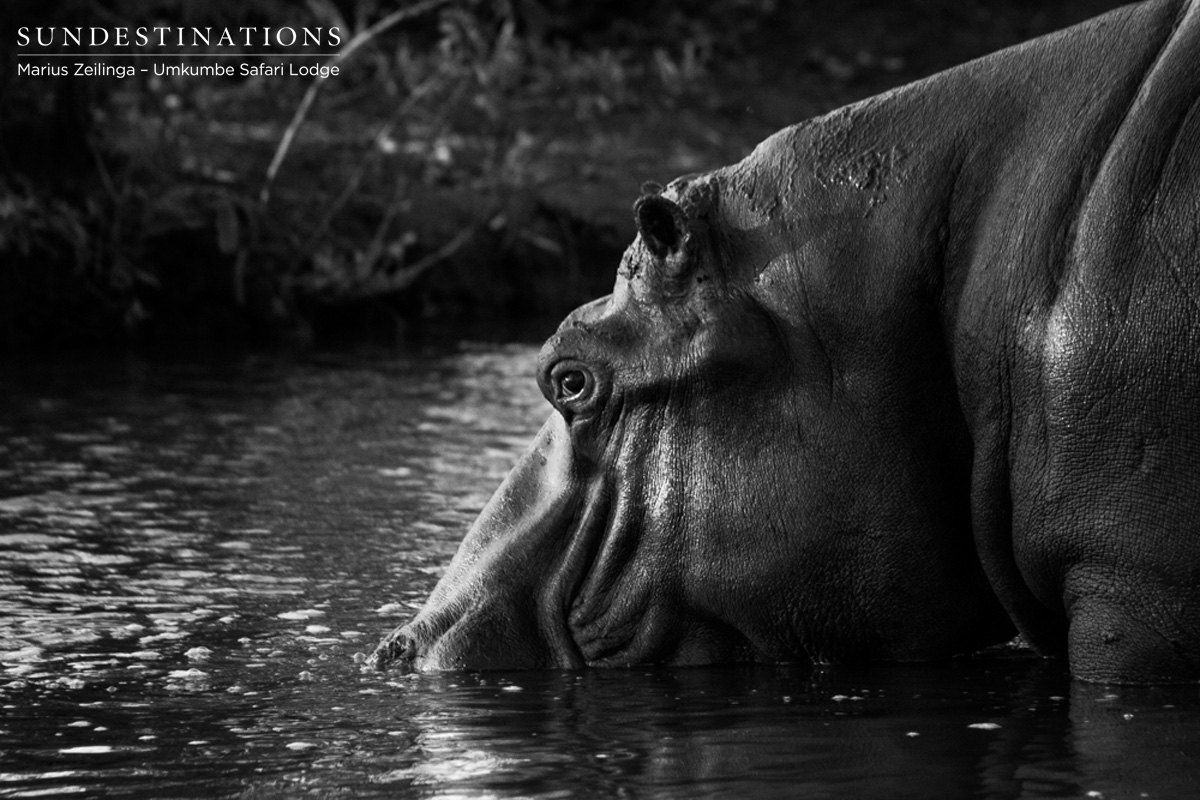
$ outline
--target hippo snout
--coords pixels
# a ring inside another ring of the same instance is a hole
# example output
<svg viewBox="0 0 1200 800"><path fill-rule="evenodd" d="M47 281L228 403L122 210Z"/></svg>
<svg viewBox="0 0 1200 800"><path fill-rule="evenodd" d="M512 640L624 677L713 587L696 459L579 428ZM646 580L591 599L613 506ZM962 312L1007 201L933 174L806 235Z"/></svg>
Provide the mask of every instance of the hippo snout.
<svg viewBox="0 0 1200 800"><path fill-rule="evenodd" d="M413 670L418 650L416 641L406 626L397 629L382 640L365 662L368 669L379 671L395 668L403 672L408 672Z"/></svg>

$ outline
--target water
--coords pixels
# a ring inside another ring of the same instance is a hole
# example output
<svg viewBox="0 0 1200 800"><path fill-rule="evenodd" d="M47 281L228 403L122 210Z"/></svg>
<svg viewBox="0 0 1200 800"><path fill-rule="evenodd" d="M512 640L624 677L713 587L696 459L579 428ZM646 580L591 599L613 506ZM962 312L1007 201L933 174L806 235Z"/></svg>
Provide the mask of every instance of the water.
<svg viewBox="0 0 1200 800"><path fill-rule="evenodd" d="M362 673L358 661L427 594L469 523L547 412L531 378L535 347L464 346L420 353L182 363L88 360L5 367L0 373L0 764L0 798L5 797L715 797L1189 797L1200 779L1200 688L1104 688L1070 683L1059 667L1011 650L943 665L816 669L797 666L424 676Z"/></svg>

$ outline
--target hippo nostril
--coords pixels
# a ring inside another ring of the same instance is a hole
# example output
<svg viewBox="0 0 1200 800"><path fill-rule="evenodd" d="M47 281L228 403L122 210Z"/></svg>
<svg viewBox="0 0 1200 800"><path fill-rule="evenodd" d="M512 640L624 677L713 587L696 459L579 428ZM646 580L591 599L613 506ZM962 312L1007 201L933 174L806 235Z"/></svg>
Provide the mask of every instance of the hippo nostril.
<svg viewBox="0 0 1200 800"><path fill-rule="evenodd" d="M385 638L366 661L366 667L379 671L385 670L393 666L397 666L403 671L411 670L417 655L417 647L414 639L402 630L397 630Z"/></svg>

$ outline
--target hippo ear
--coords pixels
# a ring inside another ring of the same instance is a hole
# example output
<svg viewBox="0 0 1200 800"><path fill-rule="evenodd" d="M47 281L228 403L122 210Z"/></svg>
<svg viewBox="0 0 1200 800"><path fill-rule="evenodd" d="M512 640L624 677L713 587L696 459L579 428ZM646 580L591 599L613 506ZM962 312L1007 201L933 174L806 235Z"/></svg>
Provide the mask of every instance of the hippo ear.
<svg viewBox="0 0 1200 800"><path fill-rule="evenodd" d="M640 198L634 205L634 214L638 230L647 248L658 258L665 258L675 252L681 247L686 231L686 218L681 208L673 202L658 195L647 195Z"/></svg>

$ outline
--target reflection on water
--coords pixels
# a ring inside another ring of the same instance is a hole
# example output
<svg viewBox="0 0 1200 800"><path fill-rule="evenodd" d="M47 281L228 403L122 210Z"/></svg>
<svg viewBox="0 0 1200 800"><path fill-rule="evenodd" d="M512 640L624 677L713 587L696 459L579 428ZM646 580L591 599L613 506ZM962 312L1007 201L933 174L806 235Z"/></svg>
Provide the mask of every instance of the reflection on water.
<svg viewBox="0 0 1200 800"><path fill-rule="evenodd" d="M366 796L395 797L755 796L854 797L1180 797L1200 778L1200 697L1196 688L1116 689L1070 684L1059 669L1017 652L946 665L819 669L798 666L432 676L361 673L360 657L425 596L472 519L547 411L531 379L535 348L488 346L402 356L343 356L292 361L265 358L213 364L86 362L8 367L0 374L0 786L0 797L89 796L221 797Z"/></svg>

